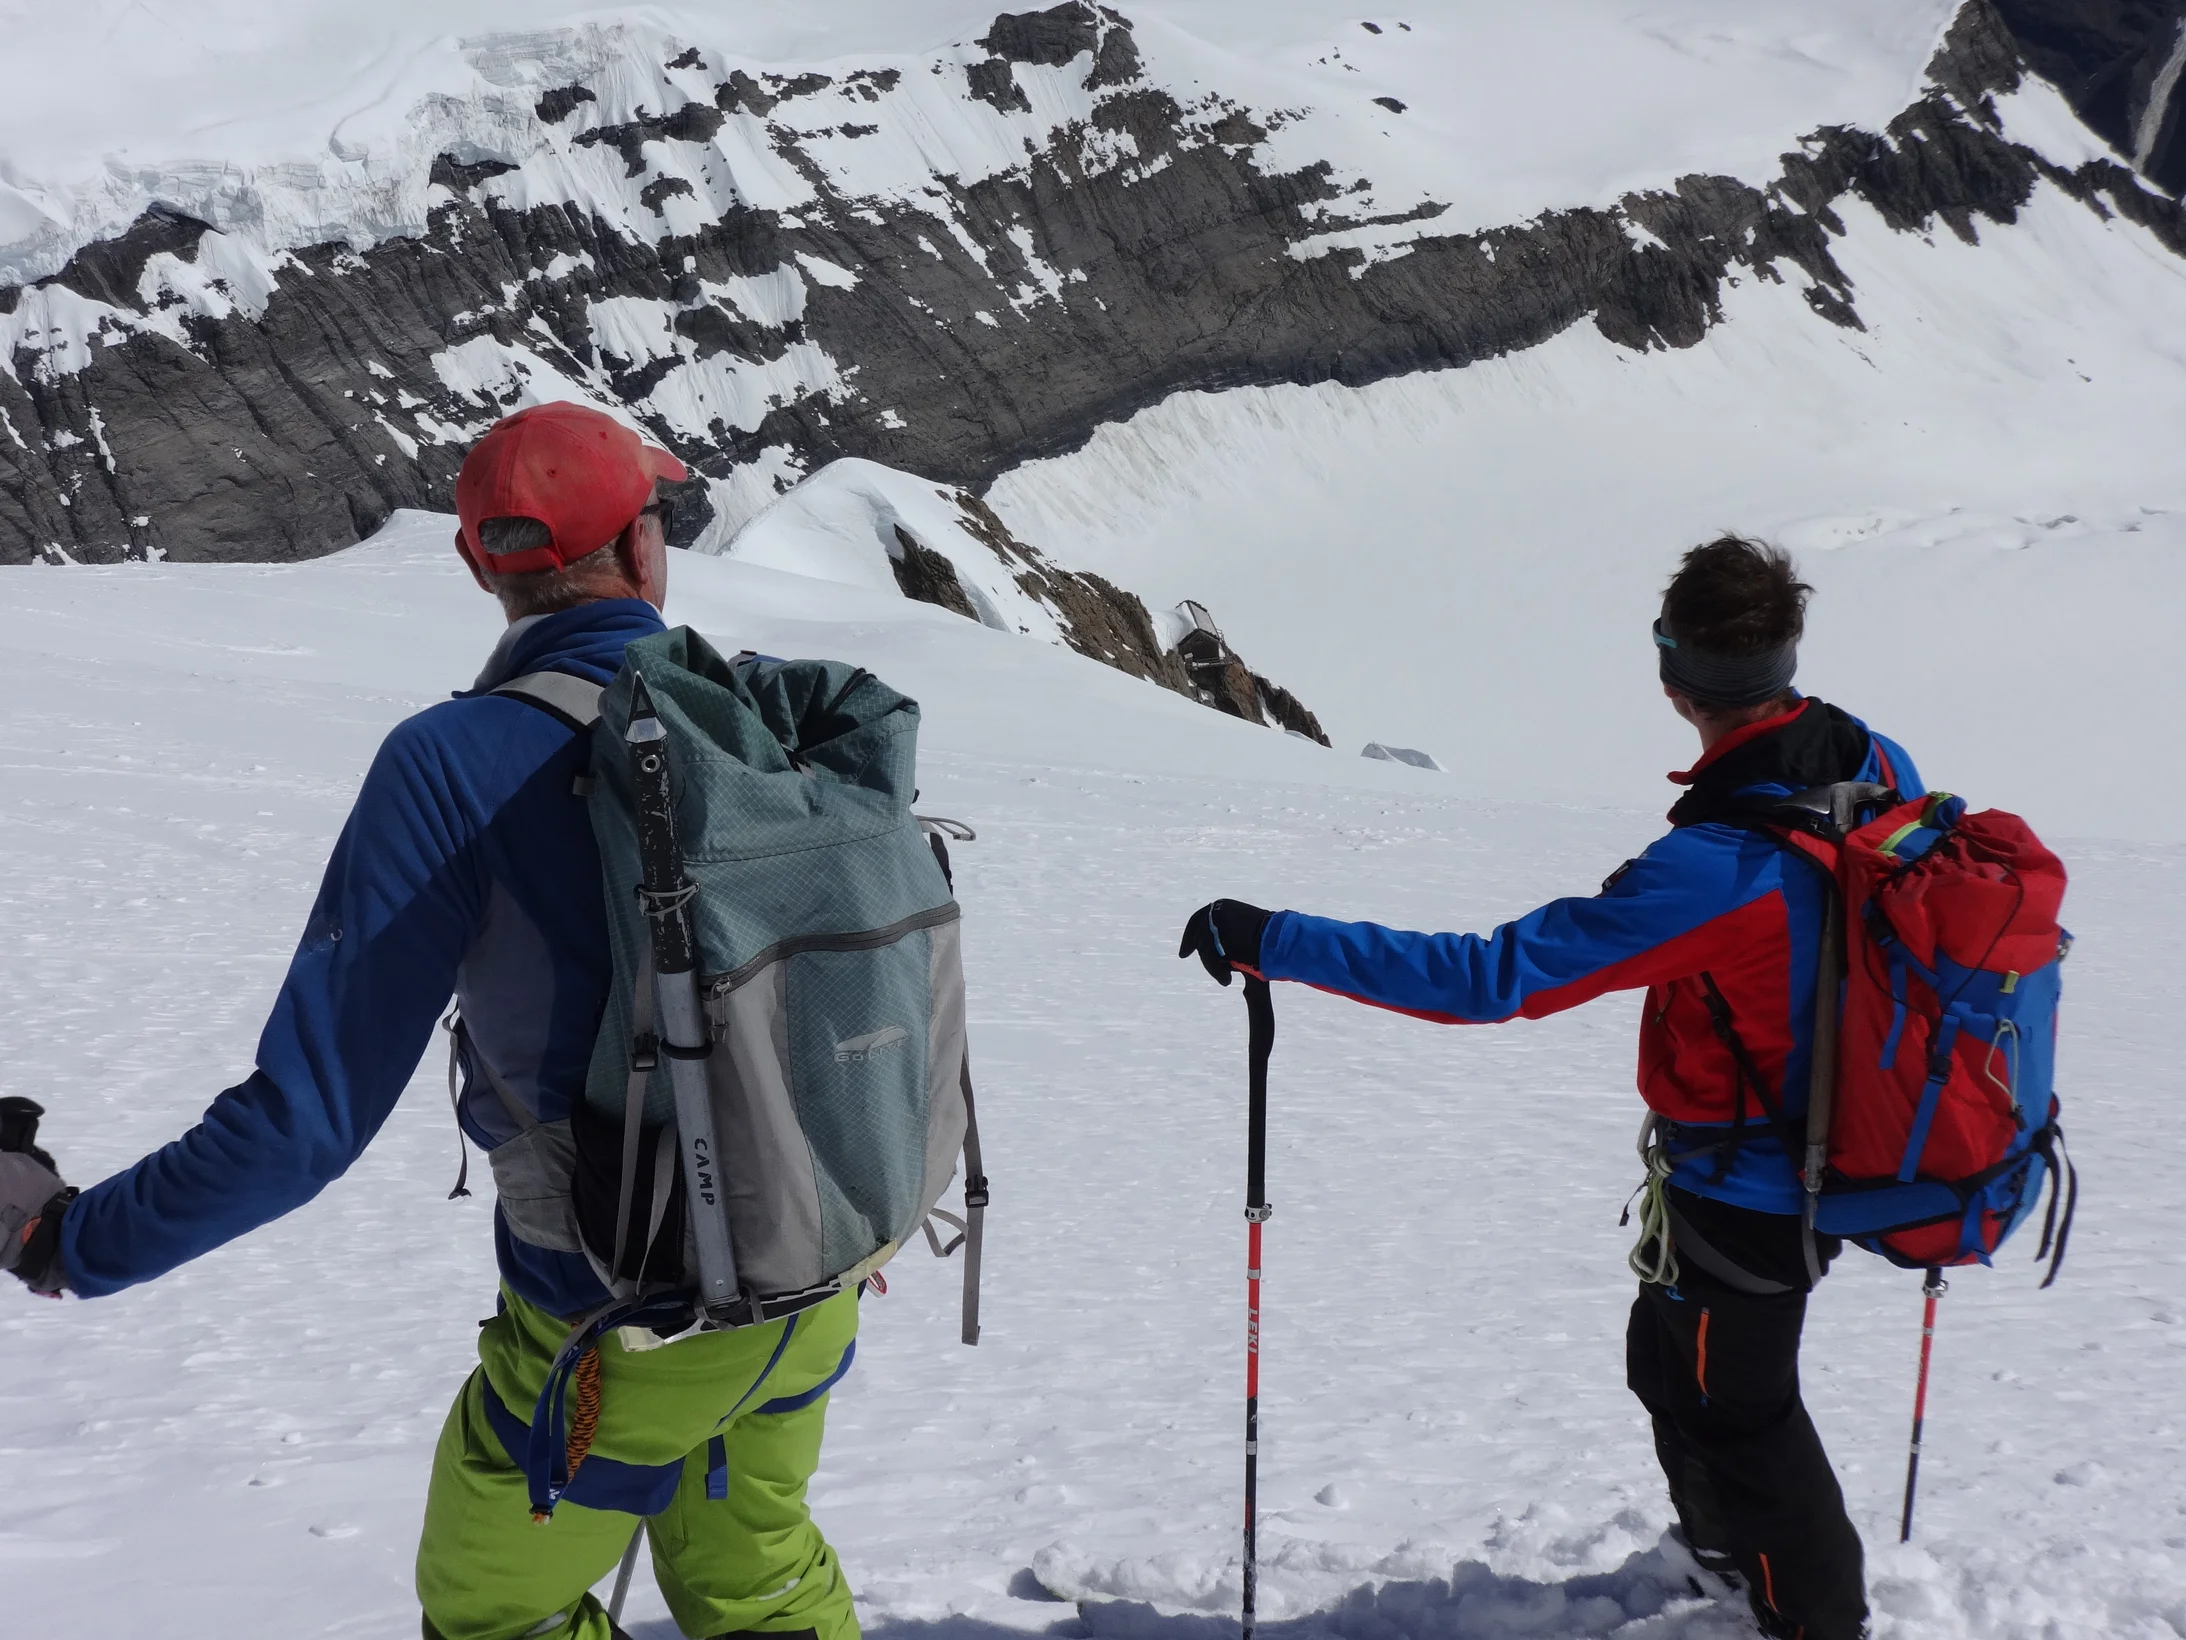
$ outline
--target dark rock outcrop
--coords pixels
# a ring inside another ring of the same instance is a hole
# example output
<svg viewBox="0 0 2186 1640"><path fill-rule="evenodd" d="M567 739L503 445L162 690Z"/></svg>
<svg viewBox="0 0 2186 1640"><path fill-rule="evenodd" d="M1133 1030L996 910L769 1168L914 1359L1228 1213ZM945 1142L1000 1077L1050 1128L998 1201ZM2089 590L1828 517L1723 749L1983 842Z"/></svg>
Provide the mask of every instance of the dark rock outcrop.
<svg viewBox="0 0 2186 1640"><path fill-rule="evenodd" d="M918 540L912 533L898 524L894 531L901 554L891 557L891 567L900 590L906 598L931 604L969 619L978 619L951 559Z"/></svg>
<svg viewBox="0 0 2186 1640"><path fill-rule="evenodd" d="M2181 56L2186 53L2186 0L1992 0L2030 68L2062 90L2082 120L2172 196L2186 189L2186 120L2181 120Z"/></svg>
<svg viewBox="0 0 2186 1640"><path fill-rule="evenodd" d="M1074 449L1096 429L1184 389L1376 379L1510 354L1589 320L1613 343L1638 350L1692 346L1719 320L1726 278L1792 282L1823 322L1859 327L1858 291L1831 255L1842 200L1862 199L1898 230L1977 236L1983 223L2008 224L2043 180L2186 246L2186 214L2112 162L2065 171L2002 135L1991 100L2023 73L2007 0L1970 0L1933 67L1933 87L1880 133L1833 127L1810 135L1767 186L1696 174L1604 209L1565 210L1488 232L1435 234L1432 203L1394 219L1353 216L1329 165L1274 169L1265 143L1283 115L1203 96L1189 106L1141 77L1130 25L1114 11L1073 3L996 19L973 66L997 107L1029 105L1017 76L1068 75L1091 97L1088 117L1050 131L1018 167L973 181L940 174L917 200L839 194L817 148L870 129L901 71L782 77L733 72L704 100L600 125L598 96L575 84L540 98L541 140L610 148L629 177L622 213L508 203L506 157L446 155L427 232L362 249L327 244L286 255L258 296L207 273L203 225L159 211L32 287L0 289L0 316L68 292L104 307L27 336L0 377L0 558L294 559L349 545L401 506L445 507L464 444L547 373L626 407L704 476L677 511L689 541L720 505L750 510L801 472L852 454L976 490L1021 461ZM737 203L696 213L725 119L763 119L774 151L815 189L793 214ZM1327 246L1326 236L1373 224L1414 235L1380 254ZM787 305L737 295L762 286L799 292Z"/></svg>
<svg viewBox="0 0 2186 1640"><path fill-rule="evenodd" d="M993 54L1008 61L1063 67L1081 54L1099 50L1102 21L1091 6L1063 4L1044 11L997 15L986 36L975 42Z"/></svg>
<svg viewBox="0 0 2186 1640"><path fill-rule="evenodd" d="M1251 670L1232 652L1204 608L1193 603L1182 607L1191 625L1174 647L1165 645L1142 599L1098 575L1062 569L1038 549L1020 540L980 497L963 489L936 492L956 509L956 527L980 549L992 554L1010 580L1054 616L1064 642L1078 653L1249 722L1293 731L1328 745L1317 718L1287 690ZM890 557L896 583L904 595L977 621L982 617L955 561L897 521Z"/></svg>
<svg viewBox="0 0 2186 1640"><path fill-rule="evenodd" d="M1325 746L1331 745L1316 716L1286 689L1250 669L1232 649L1203 606L1188 602L1180 609L1193 623L1177 644L1176 654L1189 678L1192 692L1204 703L1238 717L1301 735Z"/></svg>

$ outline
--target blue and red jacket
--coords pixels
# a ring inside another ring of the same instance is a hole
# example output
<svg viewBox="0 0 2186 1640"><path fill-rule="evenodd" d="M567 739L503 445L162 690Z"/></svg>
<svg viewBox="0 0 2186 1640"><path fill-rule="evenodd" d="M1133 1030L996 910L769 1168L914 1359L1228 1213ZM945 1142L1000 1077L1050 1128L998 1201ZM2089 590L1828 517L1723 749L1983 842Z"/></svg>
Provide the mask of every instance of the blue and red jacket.
<svg viewBox="0 0 2186 1640"><path fill-rule="evenodd" d="M1818 956L1827 885L1820 872L1738 817L1798 792L1842 780L1874 781L1909 793L1925 790L1907 753L1838 709L1809 697L1790 710L1725 736L1689 772L1670 777L1691 788L1671 811L1672 830L1616 872L1593 897L1559 899L1486 935L1416 933L1283 911L1264 930L1259 961L1265 977L1303 983L1439 1023L1491 1023L1556 1014L1614 990L1647 989L1639 1046L1638 1087L1649 1107L1669 1121L1675 1185L1703 1196L1764 1212L1798 1213L1801 1190L1791 1155L1755 1096L1740 1097L1741 1073L1711 1011L1709 980L1727 1006L1731 1024L1786 1118L1805 1111ZM1736 1146L1723 1143L1743 1105L1746 1123Z"/></svg>

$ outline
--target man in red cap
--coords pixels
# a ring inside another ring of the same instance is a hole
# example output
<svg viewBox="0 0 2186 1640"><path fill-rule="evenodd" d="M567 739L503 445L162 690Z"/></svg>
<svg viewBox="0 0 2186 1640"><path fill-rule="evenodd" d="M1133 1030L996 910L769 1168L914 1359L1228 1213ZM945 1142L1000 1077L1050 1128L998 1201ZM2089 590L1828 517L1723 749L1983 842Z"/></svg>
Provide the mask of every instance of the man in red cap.
<svg viewBox="0 0 2186 1640"><path fill-rule="evenodd" d="M661 630L670 510L660 487L688 479L684 465L597 410L560 403L532 407L498 422L468 455L457 481L458 551L510 621L473 688L396 726L380 749L343 831L247 1079L221 1094L190 1133L81 1194L68 1190L44 1151L0 1150L0 1264L39 1293L100 1297L151 1279L304 1204L362 1154L414 1073L452 993L452 1086L461 1129L493 1162L501 1299L437 1449L416 1573L427 1640L603 1640L620 1634L589 1589L613 1569L641 1520L649 1524L658 1583L685 1635L765 1634L855 1640L856 1621L839 1563L804 1508L830 1389L849 1366L857 1323L854 1294L772 1324L662 1341L633 1328L602 1342L574 1395L571 1481L551 1519L533 1524L522 1467L531 1409L571 1322L609 1302L582 1232L584 1085L612 973L598 854L579 785L589 763L585 718L632 640Z"/></svg>

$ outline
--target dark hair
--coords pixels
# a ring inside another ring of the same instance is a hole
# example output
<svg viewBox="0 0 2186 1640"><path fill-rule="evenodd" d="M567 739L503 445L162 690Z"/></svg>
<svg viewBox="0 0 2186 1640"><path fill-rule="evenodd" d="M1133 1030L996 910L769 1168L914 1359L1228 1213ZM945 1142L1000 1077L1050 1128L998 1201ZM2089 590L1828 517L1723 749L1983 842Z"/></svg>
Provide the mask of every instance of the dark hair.
<svg viewBox="0 0 2186 1640"><path fill-rule="evenodd" d="M1805 606L1814 589L1798 579L1795 562L1783 549L1755 540L1728 533L1687 552L1665 592L1661 618L1682 644L1725 656L1753 656L1797 643L1803 633Z"/></svg>

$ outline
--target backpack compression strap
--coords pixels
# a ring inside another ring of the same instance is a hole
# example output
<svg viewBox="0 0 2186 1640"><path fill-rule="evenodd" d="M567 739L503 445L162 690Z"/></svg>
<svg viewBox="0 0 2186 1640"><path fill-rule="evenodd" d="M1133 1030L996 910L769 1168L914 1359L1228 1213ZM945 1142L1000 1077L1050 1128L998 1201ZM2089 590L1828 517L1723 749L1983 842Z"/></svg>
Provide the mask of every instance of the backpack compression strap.
<svg viewBox="0 0 2186 1640"><path fill-rule="evenodd" d="M922 1227L930 1248L936 1258L947 1258L962 1247L965 1255L964 1269L962 1343L976 1347L980 1334L980 1286L984 1212L990 1201L989 1182L984 1171L967 1053L961 1068L961 1085L966 1107L966 1129L963 1145L966 1173L964 1196L965 1214L963 1218L939 1208L932 1209ZM959 1233L944 1245L932 1226L936 1218L955 1228Z"/></svg>

